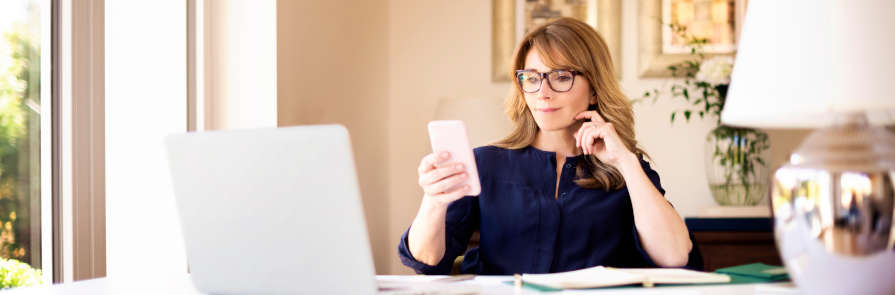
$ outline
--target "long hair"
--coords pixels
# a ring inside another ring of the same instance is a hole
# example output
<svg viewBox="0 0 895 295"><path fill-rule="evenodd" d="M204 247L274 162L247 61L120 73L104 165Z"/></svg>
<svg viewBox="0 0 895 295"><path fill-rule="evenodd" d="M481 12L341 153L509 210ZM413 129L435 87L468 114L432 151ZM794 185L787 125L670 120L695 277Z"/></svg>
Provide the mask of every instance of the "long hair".
<svg viewBox="0 0 895 295"><path fill-rule="evenodd" d="M621 90L615 78L613 66L607 46L601 36L589 24L570 18L561 18L536 28L527 34L521 41L516 49L510 75L515 76L514 71L525 67L525 60L530 50L536 50L546 66L555 69L570 69L578 71L590 84L591 92L596 94L597 111L607 122L612 123L621 140L629 150L635 153L639 158L647 155L638 146L635 138L633 114L631 103ZM510 149L525 148L533 143L539 129L526 103L524 95L517 81L514 81L514 89L505 101L506 114L514 124L514 131L493 145ZM595 155L585 155L585 161L577 167L575 183L584 188L605 189L620 189L626 185L620 172L615 168L598 160Z"/></svg>

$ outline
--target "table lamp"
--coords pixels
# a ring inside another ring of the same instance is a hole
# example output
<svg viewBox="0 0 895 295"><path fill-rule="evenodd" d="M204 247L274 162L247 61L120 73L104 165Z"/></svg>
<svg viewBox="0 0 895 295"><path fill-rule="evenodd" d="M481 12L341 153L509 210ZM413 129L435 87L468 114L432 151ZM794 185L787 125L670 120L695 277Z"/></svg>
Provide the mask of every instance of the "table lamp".
<svg viewBox="0 0 895 295"><path fill-rule="evenodd" d="M775 224L776 241L786 268L800 290L806 294L895 294L895 225L893 221L893 179L895 175L895 135L881 126L895 122L895 30L895 0L751 0L748 4L731 83L721 119L724 124L763 128L817 128L790 157L790 162L773 173L770 192Z"/></svg>

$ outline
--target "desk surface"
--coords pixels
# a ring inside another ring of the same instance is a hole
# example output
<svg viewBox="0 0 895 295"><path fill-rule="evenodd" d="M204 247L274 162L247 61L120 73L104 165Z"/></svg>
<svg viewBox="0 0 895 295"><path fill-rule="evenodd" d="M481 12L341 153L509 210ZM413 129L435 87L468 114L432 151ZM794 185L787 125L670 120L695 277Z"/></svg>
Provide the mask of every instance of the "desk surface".
<svg viewBox="0 0 895 295"><path fill-rule="evenodd" d="M377 282L393 284L406 283L421 288L414 291L400 290L383 292L379 294L672 294L718 294L729 295L752 294L797 294L789 283L749 284L674 287L574 290L559 292L542 293L535 290L525 288L518 290L504 282L512 280L511 276L478 276L471 280L449 283L429 283L431 281L445 276L402 276L382 275L377 277ZM13 295L26 294L184 294L201 294L193 285L188 276L156 278L150 280L116 279L103 278L56 285L13 289L0 293Z"/></svg>

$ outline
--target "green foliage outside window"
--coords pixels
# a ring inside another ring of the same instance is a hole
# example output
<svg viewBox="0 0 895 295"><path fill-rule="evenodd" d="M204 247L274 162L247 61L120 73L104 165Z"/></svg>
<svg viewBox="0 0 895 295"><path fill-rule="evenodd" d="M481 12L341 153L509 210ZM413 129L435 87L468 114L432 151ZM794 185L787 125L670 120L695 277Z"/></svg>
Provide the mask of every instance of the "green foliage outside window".
<svg viewBox="0 0 895 295"><path fill-rule="evenodd" d="M32 152L38 154L40 150L34 150L32 141L39 139L39 125L40 69L39 50L30 39L24 28L16 25L11 31L4 32L0 41L0 257L19 259L25 261L31 261L31 254L27 248L30 240L30 222L35 222L30 215L30 209L34 184L39 184L39 179L33 179L30 170L40 164L31 161Z"/></svg>

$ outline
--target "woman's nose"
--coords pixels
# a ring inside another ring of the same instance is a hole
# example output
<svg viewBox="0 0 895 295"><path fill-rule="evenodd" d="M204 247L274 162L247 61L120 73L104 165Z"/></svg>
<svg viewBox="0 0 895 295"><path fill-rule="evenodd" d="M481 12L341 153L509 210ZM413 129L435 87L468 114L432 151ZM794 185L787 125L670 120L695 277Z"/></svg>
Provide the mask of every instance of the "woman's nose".
<svg viewBox="0 0 895 295"><path fill-rule="evenodd" d="M550 86L548 81L545 79L540 82L542 83L540 88L537 93L537 97L541 99L549 99L551 98L556 94Z"/></svg>

